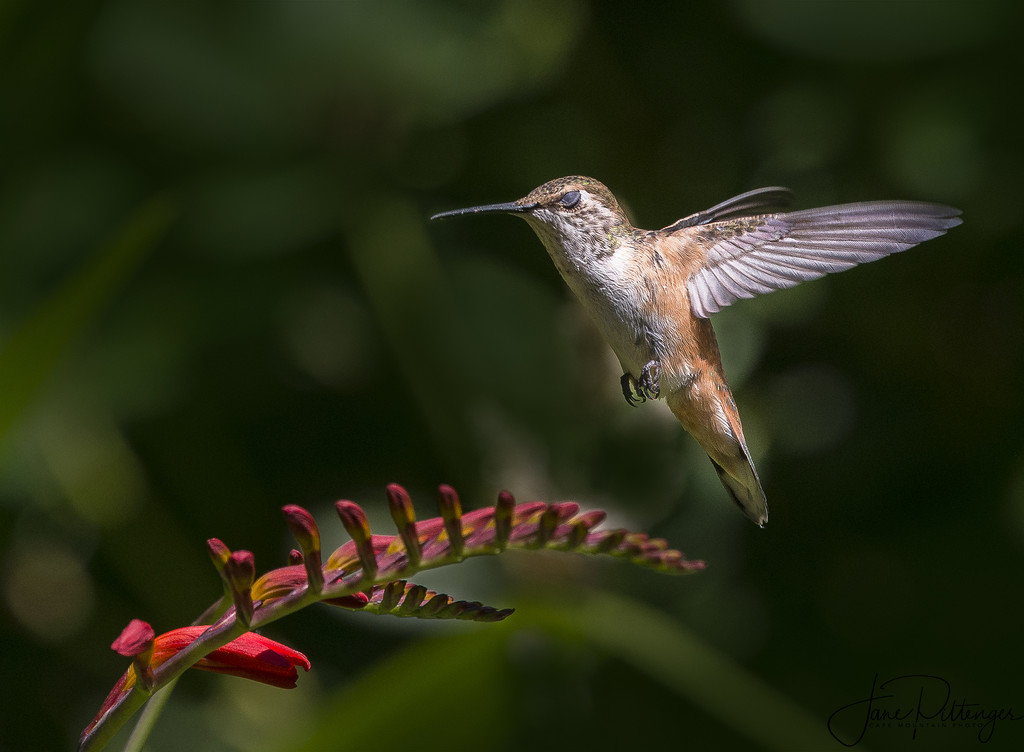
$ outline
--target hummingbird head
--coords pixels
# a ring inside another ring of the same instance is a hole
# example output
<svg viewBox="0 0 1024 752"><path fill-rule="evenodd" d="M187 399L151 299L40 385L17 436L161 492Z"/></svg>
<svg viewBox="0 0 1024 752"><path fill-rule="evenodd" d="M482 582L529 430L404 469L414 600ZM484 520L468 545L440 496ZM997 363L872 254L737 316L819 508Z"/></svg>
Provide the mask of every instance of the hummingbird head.
<svg viewBox="0 0 1024 752"><path fill-rule="evenodd" d="M550 181L536 188L524 197L512 202L474 207L444 212L434 215L431 219L469 214L492 213L506 213L520 216L528 222L542 241L562 275L578 273L614 253L633 229L615 197L602 183L592 178L581 176L569 176Z"/></svg>

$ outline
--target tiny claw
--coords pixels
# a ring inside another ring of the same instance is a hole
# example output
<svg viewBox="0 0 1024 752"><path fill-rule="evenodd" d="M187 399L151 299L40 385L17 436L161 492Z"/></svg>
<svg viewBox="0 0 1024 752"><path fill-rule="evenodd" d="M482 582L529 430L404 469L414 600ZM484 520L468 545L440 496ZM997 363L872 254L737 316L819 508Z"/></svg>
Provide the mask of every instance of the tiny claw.
<svg viewBox="0 0 1024 752"><path fill-rule="evenodd" d="M620 379L622 393L626 401L630 406L635 407L641 403L646 402L647 398L642 390L635 387L637 383L633 376L629 373L623 373Z"/></svg>
<svg viewBox="0 0 1024 752"><path fill-rule="evenodd" d="M642 369L640 377L637 381L637 391L644 401L647 399L656 400L660 397L660 365L659 361L653 360L647 363Z"/></svg>

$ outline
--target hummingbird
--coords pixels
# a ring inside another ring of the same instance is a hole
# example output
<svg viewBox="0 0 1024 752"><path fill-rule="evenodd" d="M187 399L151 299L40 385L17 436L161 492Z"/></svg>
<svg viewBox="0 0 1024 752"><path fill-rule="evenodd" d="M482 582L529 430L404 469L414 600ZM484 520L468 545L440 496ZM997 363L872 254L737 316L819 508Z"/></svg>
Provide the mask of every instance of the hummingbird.
<svg viewBox="0 0 1024 752"><path fill-rule="evenodd" d="M763 527L768 518L768 503L744 437L738 410L726 378L710 316L736 301L788 287L909 249L961 223L959 210L939 204L913 201L869 201L787 212L777 211L791 203L791 191L779 186L748 191L654 231L634 227L612 193L600 181L579 175L550 180L516 201L445 211L430 218L505 212L523 218L534 229L567 286L594 322L622 366L621 390L630 406L664 397L669 409L706 452L730 497L753 522Z"/></svg>

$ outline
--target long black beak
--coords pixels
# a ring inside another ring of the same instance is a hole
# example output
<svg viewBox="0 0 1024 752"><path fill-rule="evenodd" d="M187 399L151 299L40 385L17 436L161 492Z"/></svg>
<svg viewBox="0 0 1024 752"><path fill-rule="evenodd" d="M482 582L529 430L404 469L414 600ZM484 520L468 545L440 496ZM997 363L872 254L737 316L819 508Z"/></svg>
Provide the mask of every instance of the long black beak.
<svg viewBox="0 0 1024 752"><path fill-rule="evenodd" d="M516 202L501 203L446 211L434 215L429 218L432 220L455 216L488 213L525 213L536 207L534 204L520 204Z"/></svg>

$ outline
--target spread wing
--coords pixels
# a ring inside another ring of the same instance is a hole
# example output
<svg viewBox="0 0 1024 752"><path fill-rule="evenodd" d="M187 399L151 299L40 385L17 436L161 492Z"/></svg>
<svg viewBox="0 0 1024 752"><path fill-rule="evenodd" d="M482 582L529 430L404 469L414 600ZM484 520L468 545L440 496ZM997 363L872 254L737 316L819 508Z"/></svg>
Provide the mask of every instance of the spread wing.
<svg viewBox="0 0 1024 752"><path fill-rule="evenodd" d="M737 300L789 287L908 249L917 244L943 234L946 230L961 223L959 210L946 206L922 202L892 201L854 203L793 212L740 217L729 209L730 201L744 207L747 193L704 213L713 213L724 205L730 218L683 226L690 218L679 221L680 228L693 227L686 233L706 247L706 262L687 282L691 307L696 316L706 318Z"/></svg>

